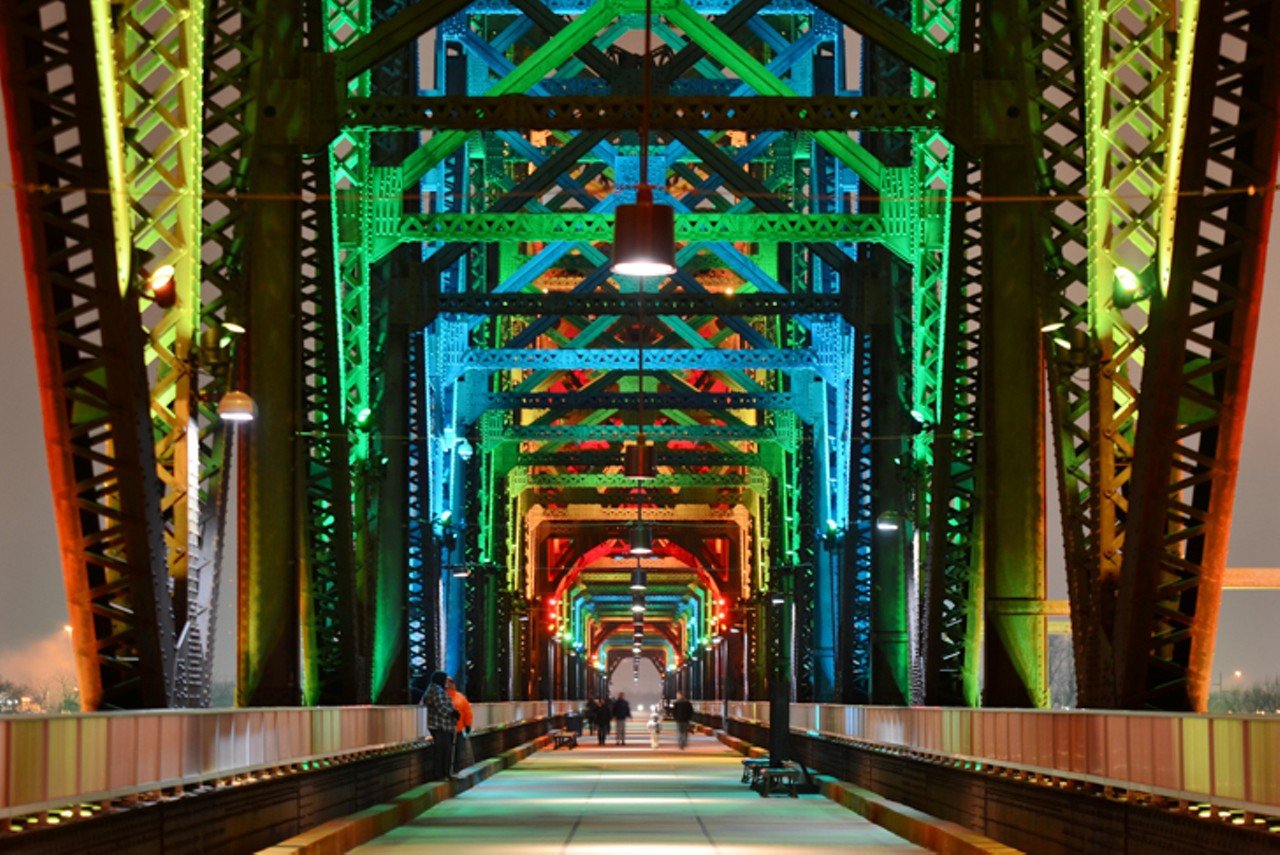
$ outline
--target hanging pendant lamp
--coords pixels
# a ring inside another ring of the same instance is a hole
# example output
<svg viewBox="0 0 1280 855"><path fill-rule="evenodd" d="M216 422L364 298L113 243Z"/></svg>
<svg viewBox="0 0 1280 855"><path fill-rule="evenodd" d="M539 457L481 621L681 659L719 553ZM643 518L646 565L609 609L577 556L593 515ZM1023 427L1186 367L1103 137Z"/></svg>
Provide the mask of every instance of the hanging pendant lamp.
<svg viewBox="0 0 1280 855"><path fill-rule="evenodd" d="M618 205L615 216L614 255L611 268L613 272L624 275L649 277L675 274L674 209L667 205L654 203L652 188L645 183L636 190L636 204Z"/></svg>
<svg viewBox="0 0 1280 855"><path fill-rule="evenodd" d="M639 480L650 480L656 477L656 471L652 445L646 442L643 431L639 430L637 436L635 444L626 446L624 450L624 473L627 478Z"/></svg>
<svg viewBox="0 0 1280 855"><path fill-rule="evenodd" d="M629 536L629 553L633 556L644 556L653 554L653 538L652 531L648 525L640 521L631 528Z"/></svg>
<svg viewBox="0 0 1280 855"><path fill-rule="evenodd" d="M667 276L675 273L674 210L671 206L653 203L653 187L648 180L648 157L651 113L652 3L648 0L645 11L645 28L640 136L640 177L634 204L618 205L615 215L614 254L611 268L614 273L633 276Z"/></svg>

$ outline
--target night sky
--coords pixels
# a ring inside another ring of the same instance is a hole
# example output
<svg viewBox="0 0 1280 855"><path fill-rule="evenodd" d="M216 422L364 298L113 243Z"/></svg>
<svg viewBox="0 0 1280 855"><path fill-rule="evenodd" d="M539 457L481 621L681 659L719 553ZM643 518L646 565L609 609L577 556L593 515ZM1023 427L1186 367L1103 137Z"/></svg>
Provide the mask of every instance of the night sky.
<svg viewBox="0 0 1280 855"><path fill-rule="evenodd" d="M35 683L71 669L70 646L62 629L66 616L43 440L21 256L12 195L6 130L0 125L6 145L0 148L0 305L0 434L5 439L0 449L0 635L0 677ZM1271 250L1245 437L1229 563L1233 566L1280 566L1280 514L1275 507L1280 474L1280 341L1280 293L1276 293L1280 274L1278 217L1271 226ZM1280 675L1276 654L1280 592L1226 592L1214 667L1230 686L1236 669L1244 673L1244 682ZM219 679L234 678L234 568L227 564L220 610L216 672ZM1056 517L1049 518L1051 596L1066 597Z"/></svg>

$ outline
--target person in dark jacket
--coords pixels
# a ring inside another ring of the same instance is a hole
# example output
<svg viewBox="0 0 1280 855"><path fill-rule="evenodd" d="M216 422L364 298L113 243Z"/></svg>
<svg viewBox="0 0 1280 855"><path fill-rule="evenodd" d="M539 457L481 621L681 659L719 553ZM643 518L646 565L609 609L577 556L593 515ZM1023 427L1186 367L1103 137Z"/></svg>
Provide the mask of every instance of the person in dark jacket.
<svg viewBox="0 0 1280 855"><path fill-rule="evenodd" d="M605 697L597 699L592 710L592 717L595 727L599 745L605 746L612 719L612 704L609 698Z"/></svg>
<svg viewBox="0 0 1280 855"><path fill-rule="evenodd" d="M693 708L691 702L687 700L683 692L678 692L676 700L672 708L672 716L677 726L678 747L682 750L686 748L693 714Z"/></svg>
<svg viewBox="0 0 1280 855"><path fill-rule="evenodd" d="M631 716L631 711L629 703L625 698L625 693L619 693L612 706L612 714L615 724L616 731L615 740L615 745L626 745L626 722Z"/></svg>
<svg viewBox="0 0 1280 855"><path fill-rule="evenodd" d="M448 678L444 671L436 671L431 676L429 685L420 702L427 707L427 725L433 739L434 765L434 779L449 779L451 772L455 727L460 715L450 699L446 687Z"/></svg>

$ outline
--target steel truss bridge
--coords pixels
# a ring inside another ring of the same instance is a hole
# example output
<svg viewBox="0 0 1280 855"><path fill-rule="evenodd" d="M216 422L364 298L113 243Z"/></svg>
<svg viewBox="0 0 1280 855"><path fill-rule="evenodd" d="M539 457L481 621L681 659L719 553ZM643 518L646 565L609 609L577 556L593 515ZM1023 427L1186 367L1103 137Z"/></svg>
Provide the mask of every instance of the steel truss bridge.
<svg viewBox="0 0 1280 855"><path fill-rule="evenodd" d="M1 23L3 75L49 462L82 699L88 710L207 706L222 565L235 565L240 706L406 703L437 667L464 677L473 700L496 702L595 693L613 667L646 658L696 696L759 701L780 676L796 703L1032 707L1046 705L1046 524L1062 526L1080 705L1193 712L1205 709L1257 322L1280 106L1280 6L1270 0L987 0L654 0L654 53L639 50L643 0L88 0L12 0ZM658 280L609 272L613 211L636 197L643 66L654 80L648 170L676 214L679 272ZM621 457L639 426L655 445L658 478L640 485L624 476ZM257 419L233 428L215 410L231 389L251 395ZM638 514L652 524L654 555L630 559L627 533ZM170 270L172 300L147 288ZM1062 518L1046 520L1047 491L1056 490Z"/></svg>

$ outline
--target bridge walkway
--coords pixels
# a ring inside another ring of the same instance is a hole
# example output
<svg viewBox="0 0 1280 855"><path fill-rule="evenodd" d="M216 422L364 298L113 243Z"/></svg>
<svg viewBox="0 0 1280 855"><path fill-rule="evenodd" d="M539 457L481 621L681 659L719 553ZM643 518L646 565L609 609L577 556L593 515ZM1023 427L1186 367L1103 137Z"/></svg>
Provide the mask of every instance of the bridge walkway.
<svg viewBox="0 0 1280 855"><path fill-rule="evenodd" d="M732 855L832 852L897 854L923 850L818 795L763 799L740 783L740 757L707 736L692 736L688 750L678 751L669 727L659 750L651 750L643 733L623 747L598 747L588 734L577 749L541 752L419 815L414 821L354 850L364 855L415 853L463 853L467 855L520 852L524 855L653 853Z"/></svg>

